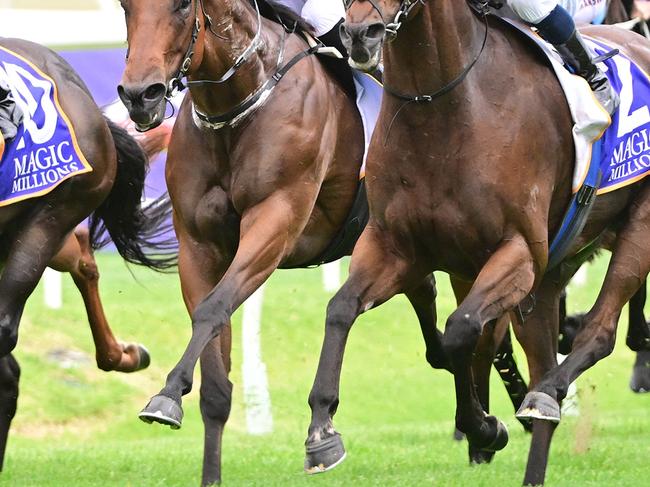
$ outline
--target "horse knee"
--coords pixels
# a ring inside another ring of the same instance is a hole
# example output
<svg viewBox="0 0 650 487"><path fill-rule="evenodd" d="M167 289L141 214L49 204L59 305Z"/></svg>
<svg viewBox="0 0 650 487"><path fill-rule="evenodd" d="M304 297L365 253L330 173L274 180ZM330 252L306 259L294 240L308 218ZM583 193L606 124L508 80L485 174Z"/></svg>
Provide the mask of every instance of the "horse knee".
<svg viewBox="0 0 650 487"><path fill-rule="evenodd" d="M232 383L227 380L222 385L202 383L200 390L200 409L204 422L217 422L223 424L227 422L231 410L232 398Z"/></svg>
<svg viewBox="0 0 650 487"><path fill-rule="evenodd" d="M326 329L337 329L346 333L349 331L358 314L356 306L351 301L345 297L340 298L336 296L328 303L326 315Z"/></svg>
<svg viewBox="0 0 650 487"><path fill-rule="evenodd" d="M616 327L602 326L604 327L599 327L594 337L595 345L596 360L599 360L608 356L613 352L615 344L616 334Z"/></svg>
<svg viewBox="0 0 650 487"><path fill-rule="evenodd" d="M451 358L465 356L472 353L480 336L481 328L480 317L459 308L448 318L443 338L443 348L447 356Z"/></svg>
<svg viewBox="0 0 650 487"><path fill-rule="evenodd" d="M225 306L220 302L216 304L212 303L209 298L208 298L197 306L192 315L192 326L194 331L209 330L210 336L213 337L217 336L228 322L229 317L228 313L224 310Z"/></svg>
<svg viewBox="0 0 650 487"><path fill-rule="evenodd" d="M16 322L15 324L15 318L7 314L0 321L0 357L3 357L11 353L16 348L18 337L18 327Z"/></svg>

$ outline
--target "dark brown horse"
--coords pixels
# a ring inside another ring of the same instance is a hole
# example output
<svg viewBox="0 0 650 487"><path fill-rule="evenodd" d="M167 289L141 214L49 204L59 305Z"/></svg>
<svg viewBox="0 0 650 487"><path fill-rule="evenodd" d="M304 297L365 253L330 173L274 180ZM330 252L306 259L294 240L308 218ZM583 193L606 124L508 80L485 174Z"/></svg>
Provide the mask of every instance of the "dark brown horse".
<svg viewBox="0 0 650 487"><path fill-rule="evenodd" d="M92 172L71 178L46 195L0 208L0 238L1 258L4 268L0 277L0 333L0 466L3 459L9 426L15 413L20 370L17 362L10 353L16 344L19 324L26 300L38 282L46 266L71 274L84 300L96 349L97 364L102 370L137 371L149 365L149 355L140 344L124 344L116 340L104 315L98 291L98 272L92 251L106 242L105 229L114 241L119 252L128 261L159 269L167 268L174 259L149 257L144 251L148 248L154 251L156 246L150 240L158 231L169 206L161 203L146 213L140 206L147 163L147 157L135 140L124 131L104 118L82 81L66 62L50 50L32 43L15 39L0 39L0 45L23 56L56 82L60 105L70 119L82 152L92 167ZM90 215L90 229L74 228Z"/></svg>
<svg viewBox="0 0 650 487"><path fill-rule="evenodd" d="M334 465L343 451L331 421L338 405L338 384L346 339L355 317L419 283L431 270L442 270L467 284L468 294L447 322L443 342L454 369L457 400L456 423L475 447L493 451L503 447L508 436L497 418L485 414L474 387L472 359L477 343L491 331L494 321L513 310L530 308L530 293L536 296L535 305L523 322L515 313L515 332L528 357L532 388L518 414L534 420L532 444L524 483L543 484L552 434L560 417L559 405L570 383L583 371L611 352L620 310L641 285L650 268L646 230L650 220L650 190L644 182L598 197L588 223L567 259L551 272L547 272L549 240L555 233L569 201L574 152L569 111L556 79L538 52L507 24L475 13L466 2L454 0L375 0L370 21L348 25L343 32L354 61L370 70L383 44L384 75L386 94L366 165L371 217L353 253L349 279L328 305L325 340L310 400L312 418L307 441L308 458L315 464ZM558 305L562 289L579 264L572 255L608 230L616 234L612 259L600 294L568 358L556 368ZM646 69L650 66L650 56L641 37L615 28L595 27L584 31L615 45ZM387 27L393 42L384 44ZM321 461L310 453L319 449Z"/></svg>

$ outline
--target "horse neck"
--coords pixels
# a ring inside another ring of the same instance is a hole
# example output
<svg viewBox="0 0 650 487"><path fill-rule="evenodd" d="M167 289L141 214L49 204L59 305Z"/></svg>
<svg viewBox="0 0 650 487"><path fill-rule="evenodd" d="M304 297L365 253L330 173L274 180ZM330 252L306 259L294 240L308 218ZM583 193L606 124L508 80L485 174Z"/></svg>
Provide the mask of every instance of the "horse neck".
<svg viewBox="0 0 650 487"><path fill-rule="evenodd" d="M258 30L258 20L256 11L247 0L204 0L203 4L207 14L212 17L214 24L212 28L221 38L212 33L206 24L203 39L203 54L200 66L190 75L190 80L218 80L234 65L235 61L252 43ZM256 50L229 80L221 84L210 83L193 85L191 89L193 102L202 112L210 115L224 113L242 101L258 88L275 70L279 45L279 26L276 30L273 24L262 18L261 39Z"/></svg>
<svg viewBox="0 0 650 487"><path fill-rule="evenodd" d="M456 79L471 62L480 50L484 35L481 23L464 0L429 0L423 4L420 11L404 22L396 39L387 45L384 51L385 79L387 85L400 92L412 94L428 94L436 91ZM465 88L462 83L447 95L463 100Z"/></svg>

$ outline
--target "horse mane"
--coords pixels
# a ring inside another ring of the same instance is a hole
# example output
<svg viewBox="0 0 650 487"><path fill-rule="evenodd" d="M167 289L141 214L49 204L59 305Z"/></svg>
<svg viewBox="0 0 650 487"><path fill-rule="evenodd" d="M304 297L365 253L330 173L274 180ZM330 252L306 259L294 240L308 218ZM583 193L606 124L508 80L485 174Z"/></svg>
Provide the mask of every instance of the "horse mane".
<svg viewBox="0 0 650 487"><path fill-rule="evenodd" d="M313 34L314 32L314 28L300 16L290 9L276 0L256 0L259 6L260 14L267 19L279 24L286 28L293 29L297 31L304 31ZM255 0L249 0L253 8Z"/></svg>

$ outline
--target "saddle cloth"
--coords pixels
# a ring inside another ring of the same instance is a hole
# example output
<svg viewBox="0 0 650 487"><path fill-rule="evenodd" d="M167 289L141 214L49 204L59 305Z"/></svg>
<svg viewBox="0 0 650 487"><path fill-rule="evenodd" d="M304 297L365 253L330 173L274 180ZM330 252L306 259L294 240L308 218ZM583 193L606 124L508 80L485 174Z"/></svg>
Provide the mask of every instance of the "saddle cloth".
<svg viewBox="0 0 650 487"><path fill-rule="evenodd" d="M560 58L552 46L544 41L525 24L507 19L507 21L533 40L547 56L564 91L574 121L573 134L576 155L572 185L574 194L580 189L592 164L598 165L600 176L597 194L607 193L636 182L650 173L650 112L647 105L650 100L650 81L648 75L623 54L617 55L599 65L621 98L621 105L611 119L594 97L586 81L580 77L572 74L564 67ZM609 52L612 48L585 36L585 40L596 56ZM593 150L594 159L591 152L597 142L600 150Z"/></svg>
<svg viewBox="0 0 650 487"><path fill-rule="evenodd" d="M60 105L54 81L25 58L5 48L0 45L0 77L5 80L11 89L13 97L23 113L23 119L15 137L5 143L4 151L0 151L0 206L4 206L27 199L41 196L53 190L64 181L76 175L91 172L92 168L81 152L72 126Z"/></svg>

